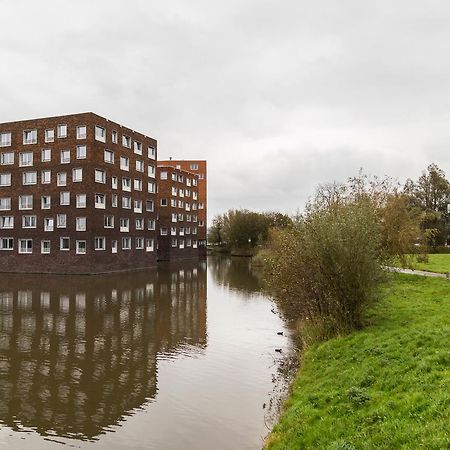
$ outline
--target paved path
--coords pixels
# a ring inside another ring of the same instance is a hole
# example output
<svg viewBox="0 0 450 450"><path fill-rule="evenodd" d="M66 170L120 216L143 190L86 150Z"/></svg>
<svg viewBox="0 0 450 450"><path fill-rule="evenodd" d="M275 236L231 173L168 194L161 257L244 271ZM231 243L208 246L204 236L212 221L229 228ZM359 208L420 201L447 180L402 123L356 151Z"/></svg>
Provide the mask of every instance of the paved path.
<svg viewBox="0 0 450 450"><path fill-rule="evenodd" d="M450 279L449 275L441 273L430 272L418 270L414 270L401 268L391 267L387 267L386 269L391 272L401 273L406 274L416 275L429 277L440 278Z"/></svg>

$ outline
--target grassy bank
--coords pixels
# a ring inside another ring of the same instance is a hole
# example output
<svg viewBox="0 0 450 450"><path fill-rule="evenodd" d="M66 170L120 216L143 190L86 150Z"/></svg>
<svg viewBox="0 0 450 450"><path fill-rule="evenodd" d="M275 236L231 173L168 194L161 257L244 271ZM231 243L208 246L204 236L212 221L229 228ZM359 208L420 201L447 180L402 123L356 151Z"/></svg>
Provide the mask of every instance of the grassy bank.
<svg viewBox="0 0 450 450"><path fill-rule="evenodd" d="M301 368L282 417L267 440L267 449L416 449L450 449L450 286L446 280L395 274L390 276L390 281L386 287L384 300L369 313L367 327L344 338L336 339L310 347L304 355Z"/></svg>
<svg viewBox="0 0 450 450"><path fill-rule="evenodd" d="M441 273L450 273L450 254L429 254L429 259L428 263L424 263L416 262L414 264L414 268L418 270L422 270L427 271Z"/></svg>

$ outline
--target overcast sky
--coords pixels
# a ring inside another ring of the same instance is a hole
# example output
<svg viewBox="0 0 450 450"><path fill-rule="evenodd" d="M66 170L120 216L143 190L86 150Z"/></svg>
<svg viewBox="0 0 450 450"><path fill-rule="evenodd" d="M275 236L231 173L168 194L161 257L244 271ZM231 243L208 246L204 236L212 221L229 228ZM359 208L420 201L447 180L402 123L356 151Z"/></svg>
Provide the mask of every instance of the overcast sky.
<svg viewBox="0 0 450 450"><path fill-rule="evenodd" d="M159 158L208 159L209 171L209 217L228 208L242 207L259 210L280 210L291 213L303 205L318 183L347 178L363 167L367 173L415 179L431 161L450 173L450 1L379 0L375 1L233 0L109 1L79 0L0 0L0 122L88 111L92 111L158 139Z"/></svg>

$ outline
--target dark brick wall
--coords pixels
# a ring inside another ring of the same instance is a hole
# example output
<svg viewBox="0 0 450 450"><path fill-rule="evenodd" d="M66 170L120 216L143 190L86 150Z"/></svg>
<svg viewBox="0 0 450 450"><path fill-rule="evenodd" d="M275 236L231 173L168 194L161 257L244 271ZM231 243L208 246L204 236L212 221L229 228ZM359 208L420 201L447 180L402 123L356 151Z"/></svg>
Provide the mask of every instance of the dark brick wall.
<svg viewBox="0 0 450 450"><path fill-rule="evenodd" d="M12 211L0 211L0 215L13 215L15 219L14 230L0 230L0 237L14 237L14 251L0 251L0 271L17 272L39 272L90 273L149 267L156 265L156 231L148 230L148 219L156 219L156 213L145 211L146 200L153 200L156 204L156 194L147 193L147 180L157 181L147 175L147 164L156 165L156 160L148 160L146 147L153 146L157 152L157 141L92 113L84 113L72 115L0 124L0 132L12 132L12 147L0 147L0 152L15 151L15 160L12 166L0 166L0 173L12 173L12 187L0 187L0 197L12 197ZM121 191L121 180L123 176L142 179L144 189L140 193L132 188L131 193ZM123 194L143 201L143 213L139 214L121 207L121 198ZM122 134L128 135L132 139L142 143L143 156L135 154L133 150L122 146ZM18 197L25 194L33 194L33 211L18 211ZM18 240L22 238L32 238L34 242L33 254L18 254ZM135 250L135 237L154 239L154 251ZM38 129L37 144L23 145L23 133L24 129ZM19 154L23 151L33 151L33 166L28 168L19 167ZM22 229L21 215L37 215L37 229ZM37 171L38 181L36 185L22 186L22 172ZM105 143L95 140L95 125L107 128L107 139ZM77 232L75 226L75 217L87 217L87 232ZM94 182L95 168L105 170L107 174L106 185ZM94 251L94 240L96 236L106 237L106 251ZM87 208L78 210L75 205L77 193L87 194ZM76 255L75 240L85 240L87 244L87 255ZM67 214L67 229L56 229L56 214ZM40 254L40 239L51 240L51 255ZM115 152L115 165L107 164L102 160L105 148ZM105 210L95 208L95 193L106 194ZM60 191L70 191L70 206L59 206L59 195ZM87 145L87 159L76 160L76 145ZM83 182L72 183L72 168L83 168ZM104 229L104 214L115 215L115 229ZM130 221L130 233L119 232L120 217L128 217ZM87 126L87 138L82 140L76 139L76 128L79 124ZM71 164L60 164L60 150L71 150ZM60 237L70 237L71 251L59 251ZM51 184L41 184L41 173L42 169L50 169L52 173ZM55 142L45 144L44 133L47 128L55 128ZM55 227L53 232L44 232L44 221L45 217L54 217ZM56 181L58 172L67 172L67 186L58 188ZM41 195L51 195L51 210L41 210ZM57 124L67 124L67 138L56 138ZM120 155L130 158L130 172L120 170ZM41 151L49 147L52 151L52 162L41 162ZM127 236L132 238L132 250L121 250L121 238ZM144 218L144 231L135 230L135 220L138 216ZM144 160L145 173L136 172L136 159ZM114 175L118 177L119 186L117 190L112 190L110 178ZM119 250L117 254L111 254L111 242L118 239ZM118 195L118 208L112 208L110 196L114 193ZM118 131L118 144L112 143L112 130Z"/></svg>

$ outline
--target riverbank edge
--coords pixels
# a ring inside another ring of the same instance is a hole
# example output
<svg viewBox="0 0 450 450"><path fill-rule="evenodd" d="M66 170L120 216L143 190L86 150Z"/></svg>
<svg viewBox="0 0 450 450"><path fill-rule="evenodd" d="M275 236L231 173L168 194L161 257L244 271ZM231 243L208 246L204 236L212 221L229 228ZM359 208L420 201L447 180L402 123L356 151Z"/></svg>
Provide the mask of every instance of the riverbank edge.
<svg viewBox="0 0 450 450"><path fill-rule="evenodd" d="M369 312L365 329L309 347L301 357L301 364L280 418L265 442L265 449L317 448L347 450L365 448L415 448L420 441L423 448L449 448L450 437L445 428L450 416L450 353L447 346L450 320L450 291L446 280L391 273L385 287L383 300Z"/></svg>

